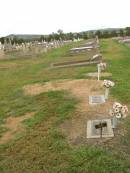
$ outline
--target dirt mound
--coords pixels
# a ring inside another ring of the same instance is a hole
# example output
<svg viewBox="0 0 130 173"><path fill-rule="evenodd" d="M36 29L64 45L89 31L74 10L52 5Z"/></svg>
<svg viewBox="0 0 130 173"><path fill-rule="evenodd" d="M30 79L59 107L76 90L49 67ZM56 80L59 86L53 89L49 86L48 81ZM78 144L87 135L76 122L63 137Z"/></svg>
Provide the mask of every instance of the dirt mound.
<svg viewBox="0 0 130 173"><path fill-rule="evenodd" d="M79 104L77 106L79 111L84 112L88 111L89 104L88 101L89 103L88 97L89 99L89 95L95 95L102 94L103 92L102 82L100 81L97 82L96 80L78 79L80 80L65 80L52 82L48 82L43 85L39 84L30 85L24 86L24 91L25 95L35 95L39 94L43 92L59 90L66 90L68 91L79 100Z"/></svg>
<svg viewBox="0 0 130 173"><path fill-rule="evenodd" d="M90 95L97 95L104 94L104 89L102 86L102 81L92 80L82 79L78 79L80 80L65 80L52 82L48 82L43 85L39 84L29 85L24 87L24 93L27 95L35 95L39 94L43 92L59 90L64 89L62 90L66 90L79 100L79 104L78 102L77 107L75 114L72 119L67 120L59 127L66 136L69 142L77 144L80 143L85 143L91 140L86 139L87 120L94 119L99 119L109 117L109 110L112 106L112 102L108 101L102 105L95 105L93 106L89 105L89 99L88 99Z"/></svg>
<svg viewBox="0 0 130 173"><path fill-rule="evenodd" d="M34 115L33 111L32 113L27 113L26 115L18 117L11 117L7 118L5 124L2 126L7 128L10 130L5 133L4 134L0 139L0 144L4 144L5 143L11 139L13 138L15 133L21 130L23 130L23 125L20 123L24 120L30 118Z"/></svg>
<svg viewBox="0 0 130 173"><path fill-rule="evenodd" d="M92 90L92 92L101 90L102 88L102 82L98 82L95 80L91 80L81 79L79 80L64 80L52 82L47 82L43 85L39 84L36 84L24 86L24 93L27 95L35 95L52 90L54 91L55 90L59 90L63 89L64 90L68 90L74 94L76 95L74 96L85 96L83 95L89 92L89 94Z"/></svg>

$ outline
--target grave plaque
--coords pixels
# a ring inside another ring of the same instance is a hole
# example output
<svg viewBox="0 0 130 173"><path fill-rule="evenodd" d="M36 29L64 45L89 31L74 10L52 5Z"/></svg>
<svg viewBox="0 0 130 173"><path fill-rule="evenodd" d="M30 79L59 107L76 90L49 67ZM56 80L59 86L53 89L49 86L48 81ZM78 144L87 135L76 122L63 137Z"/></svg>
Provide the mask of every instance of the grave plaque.
<svg viewBox="0 0 130 173"><path fill-rule="evenodd" d="M105 100L104 95L99 95L97 96L89 96L89 104L101 104L105 103Z"/></svg>
<svg viewBox="0 0 130 173"><path fill-rule="evenodd" d="M89 120L87 123L87 138L102 138L109 137L107 138L111 137L114 137L114 135L112 127L111 119L105 119L101 120Z"/></svg>

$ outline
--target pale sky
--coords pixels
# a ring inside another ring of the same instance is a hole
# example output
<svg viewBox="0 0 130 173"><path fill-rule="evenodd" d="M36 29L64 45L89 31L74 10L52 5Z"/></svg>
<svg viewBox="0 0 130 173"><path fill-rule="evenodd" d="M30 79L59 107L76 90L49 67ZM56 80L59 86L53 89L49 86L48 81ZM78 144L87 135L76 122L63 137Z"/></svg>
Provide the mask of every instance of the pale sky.
<svg viewBox="0 0 130 173"><path fill-rule="evenodd" d="M53 32L57 32L58 29L62 29L65 32L75 32L84 31L92 29L108 28L113 27L123 27L130 26L130 0L0 0L0 36L3 36L11 34L49 34Z"/></svg>

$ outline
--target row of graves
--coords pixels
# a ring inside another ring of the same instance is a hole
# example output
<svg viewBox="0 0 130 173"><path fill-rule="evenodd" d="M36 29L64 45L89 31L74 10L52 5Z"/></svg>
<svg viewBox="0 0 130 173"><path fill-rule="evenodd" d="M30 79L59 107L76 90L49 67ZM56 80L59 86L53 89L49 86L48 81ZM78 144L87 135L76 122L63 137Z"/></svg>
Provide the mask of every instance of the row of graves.
<svg viewBox="0 0 130 173"><path fill-rule="evenodd" d="M60 40L53 40L49 42L44 41L42 40L41 42L37 41L21 43L22 44L17 44L13 43L13 45L10 38L8 42L7 41L6 39L5 39L3 44L0 43L0 54L1 56L5 55L10 52L21 52L23 55L26 54L32 53L36 55L36 54L45 53L54 48L58 48L63 46L67 44L69 44L73 41L71 40L66 40L68 41Z"/></svg>
<svg viewBox="0 0 130 173"><path fill-rule="evenodd" d="M7 43L6 39L3 46L2 44L2 48L5 52L7 51L11 51L16 50L23 49L23 50L27 48L32 48L30 47L34 48L35 47L46 48L50 49L48 48L56 48L60 47L64 45L72 42L72 40L66 40L68 41L61 40L57 40L59 41L55 40L51 41L52 42L47 42L42 40L41 42L37 41L31 42L27 42L19 44L14 44L16 43L12 44L11 41L11 40Z"/></svg>
<svg viewBox="0 0 130 173"><path fill-rule="evenodd" d="M84 44L81 44L79 47L70 49L70 54L74 55L77 54L85 53L99 48L99 42L97 36L96 39L93 40Z"/></svg>
<svg viewBox="0 0 130 173"><path fill-rule="evenodd" d="M117 126L121 121L123 119L127 116L128 110L127 106L117 102L114 102L112 108L111 106L111 110L108 110L109 114L110 114L109 118L107 118L108 116L107 114L106 118L100 119L90 120L87 121L87 133L86 131L87 137L88 139L97 138L101 139L104 138L113 138L114 136L114 131L117 127ZM97 67L97 72L94 73L94 75L95 76L97 77L97 82L101 81L100 80L100 77L103 71L106 69L107 65L106 63L102 61L102 55L100 54L96 54L88 60L76 61L71 61L59 63L51 64L51 67L56 68L60 68L67 67L88 65L95 64ZM90 95L88 99L89 99L89 105L91 106L95 106L99 104L103 106L104 103L108 101L109 97L110 89L115 86L115 83L112 81L106 79L106 80L103 81L103 85L105 89L105 91L104 95ZM70 50L70 54L76 55L81 53L86 53L94 49L99 49L100 46L99 40L97 36L96 39L81 45L78 47L71 49ZM89 77L93 77L93 74L93 73L89 73L88 74ZM99 50L97 51L100 52Z"/></svg>
<svg viewBox="0 0 130 173"><path fill-rule="evenodd" d="M128 44L126 43L130 44L130 37L128 36L124 36L126 37L115 37L111 39L116 40L120 43L124 43Z"/></svg>
<svg viewBox="0 0 130 173"><path fill-rule="evenodd" d="M114 137L114 131L117 127L117 126L122 120L122 119L126 118L128 111L128 109L126 105L122 105L121 103L115 102L114 101L113 105L110 110L108 110L110 117L111 118L107 118L98 120L89 120L87 123L87 137L88 139L93 138L110 138ZM105 91L104 95L93 95L89 96L89 104L92 106L94 106L98 104L102 104L102 107L104 103L108 101L109 97L109 93L111 88L115 86L115 83L112 81L108 80L104 80L103 83L104 89L105 87ZM104 71L106 69L107 65L106 63L102 62L98 64L97 65L97 83L100 79L100 76L103 70Z"/></svg>
<svg viewBox="0 0 130 173"><path fill-rule="evenodd" d="M52 62L51 67L56 68L63 68L67 67L80 66L87 66L93 64L97 64L101 62L102 61L102 57L99 51L99 41L97 37L94 39L93 39L86 43L79 45L79 47L77 47L70 49L68 53L70 57L71 56L75 56L84 54L85 55L90 52L96 52L98 53L94 55L89 57L90 58L86 58L82 60L67 61L60 63L53 63Z"/></svg>

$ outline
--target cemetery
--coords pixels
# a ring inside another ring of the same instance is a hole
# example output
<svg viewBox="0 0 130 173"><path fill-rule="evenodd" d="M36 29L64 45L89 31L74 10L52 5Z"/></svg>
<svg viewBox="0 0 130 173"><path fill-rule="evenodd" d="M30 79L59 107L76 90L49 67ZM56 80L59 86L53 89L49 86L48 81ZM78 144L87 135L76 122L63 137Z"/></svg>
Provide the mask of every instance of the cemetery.
<svg viewBox="0 0 130 173"><path fill-rule="evenodd" d="M89 55L91 56L85 59L82 60L78 60L72 61L71 60L59 63L55 63L51 64L51 67L56 68L70 67L75 66L86 66L94 64L98 64L102 61L102 57L101 54L98 54L99 51L97 50L95 51L93 51L93 55ZM81 47L82 43L78 48L74 48L70 49L71 53L74 52L77 54L76 52L78 51L79 52L77 53L82 55L82 51L86 50L87 49L89 48L87 47ZM93 42L90 43L94 43L97 41L95 40L93 40ZM94 53L98 53L96 54L94 56ZM96 46L98 46L97 44Z"/></svg>
<svg viewBox="0 0 130 173"><path fill-rule="evenodd" d="M0 28L0 173L130 173L130 22L129 18L130 14L130 0L113 1L81 0L27 0L0 0L0 6L1 25Z"/></svg>
<svg viewBox="0 0 130 173"><path fill-rule="evenodd" d="M113 115L115 114L110 110L107 111L112 113L111 114L109 113L103 118L107 118L109 115L110 114L111 115L109 119L100 119L100 117L96 120L88 120L87 123L87 136L86 134L87 139L96 138L109 138L107 139L114 137L114 134L113 129L115 129L118 124L118 119L117 115ZM84 80L84 84L82 80L74 80L70 81L58 81L54 83L45 83L45 85L30 85L24 88L26 94L29 95L38 94L52 90L58 90L62 89L71 91L74 95L78 96L78 89L76 93L73 88L73 85L75 85L75 91L77 87L77 85L81 85L81 91L82 89L83 94L85 94L85 86L83 89L83 87L87 81ZM54 68L55 67L73 67L85 65L89 65L86 63L88 62L90 66L92 63L97 65L97 84L100 80L100 76L101 72L105 70L107 68L107 64L104 62L102 62L102 56L101 54L97 54L88 60L76 61L70 61L61 63L57 63L50 65ZM99 104L100 106L107 102L109 98L109 96L110 88L114 87L115 83L112 81L108 80L104 80L102 84L102 87L104 87L104 96L103 94L99 95L89 95L86 92L86 97L88 97L88 104L94 107L95 106ZM87 104L87 99L84 100L83 96L81 95L79 96L85 101L81 101ZM128 110L126 105L126 109L124 110L125 116L127 112L128 114ZM74 50L79 48L74 48L70 50ZM104 125L105 123L105 126L102 126L102 121ZM99 61L95 61L95 59L97 60ZM122 117L121 115L119 119ZM95 41L96 40L92 41L95 42ZM88 91L91 92L91 91L92 90ZM93 110L94 109L90 110L93 111ZM99 45L99 40L98 43ZM80 51L80 46L79 49Z"/></svg>
<svg viewBox="0 0 130 173"><path fill-rule="evenodd" d="M72 42L72 40L66 40L68 41L62 40L53 40L49 42L43 41L43 39L40 43L39 41L27 42L19 44L15 44L15 41L12 45L12 41L10 38L8 42L7 42L6 38L3 45L0 41L0 59L8 59L12 58L11 55L12 54L14 54L16 58L23 56L26 58L27 57L36 56L43 53L47 53L50 50L56 48L58 48L65 45L73 43Z"/></svg>
<svg viewBox="0 0 130 173"><path fill-rule="evenodd" d="M128 155L129 151L130 133L129 125L130 125L129 119L130 99L129 93L130 89L130 80L128 76L129 73L130 51L128 47L124 47L124 41L120 42L121 38L105 39L99 39L97 37L92 39L72 41L73 40L63 40L47 42L36 42L24 43L20 45L8 43L5 40L5 45L1 45L0 52L0 71L1 75L0 84L0 94L2 99L0 109L1 120L0 125L0 150L2 154L6 153L7 158L2 161L7 170L11 169L17 173L21 166L16 164L18 160L24 162L22 172L26 164L29 165L31 160L38 162L38 167L40 162L47 162L47 167L51 163L54 168L57 161L62 165L65 161L68 166L70 158L76 166L84 161L84 157L92 168L94 159L99 157L99 161L106 173L109 168L105 163L110 162L113 166L109 172L114 168L118 173L118 166L121 170L121 167L129 173L129 164L130 160ZM79 167L78 172L84 172ZM83 170L85 170L85 165L82 165ZM76 159L80 157L78 164ZM67 168L63 167L67 173ZM58 169L56 165L56 173Z"/></svg>

